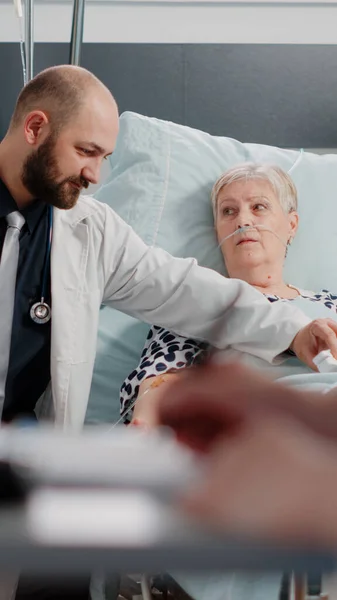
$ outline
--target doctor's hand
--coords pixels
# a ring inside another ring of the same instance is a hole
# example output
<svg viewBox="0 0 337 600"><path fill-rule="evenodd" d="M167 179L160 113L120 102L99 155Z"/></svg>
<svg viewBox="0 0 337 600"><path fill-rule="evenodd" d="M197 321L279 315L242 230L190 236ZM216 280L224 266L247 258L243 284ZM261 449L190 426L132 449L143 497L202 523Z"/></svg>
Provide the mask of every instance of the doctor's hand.
<svg viewBox="0 0 337 600"><path fill-rule="evenodd" d="M308 325L301 329L295 337L290 348L294 351L298 358L314 370L317 371L317 368L313 362L313 358L323 350L329 349L336 360L337 358L337 322L331 319L317 319L310 322Z"/></svg>

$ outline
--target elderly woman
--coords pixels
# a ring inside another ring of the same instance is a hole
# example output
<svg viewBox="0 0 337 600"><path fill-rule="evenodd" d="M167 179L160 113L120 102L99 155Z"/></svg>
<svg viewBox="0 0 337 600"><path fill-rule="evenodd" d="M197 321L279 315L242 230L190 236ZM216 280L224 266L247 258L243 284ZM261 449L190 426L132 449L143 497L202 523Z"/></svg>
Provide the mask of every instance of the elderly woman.
<svg viewBox="0 0 337 600"><path fill-rule="evenodd" d="M230 277L244 280L266 295L270 302L281 301L293 301L312 318L326 317L337 319L337 296L324 289L318 293L301 289L283 280L283 269L287 250L295 235L298 227L297 194L294 184L289 176L277 166L248 163L233 168L220 177L214 185L211 196L216 233L227 271ZM121 389L122 411L126 410L135 402L132 422L152 426L157 424L156 400L161 393L161 385L177 377L180 370L193 364L213 351L205 345L195 340L184 338L154 326L149 333L139 365L124 382ZM277 368L257 358L228 350L221 353L221 359L233 358L264 370L276 379L292 376L290 383L297 385L307 384L309 374L315 375L296 358L291 356ZM331 382L327 378L317 375L309 383L321 389ZM337 381L334 375L331 383Z"/></svg>
<svg viewBox="0 0 337 600"><path fill-rule="evenodd" d="M219 178L213 188L211 195L216 233L229 277L245 280L266 296L270 302L281 301L295 302L312 318L324 317L337 319L337 297L325 289L317 293L300 289L295 284L286 282L283 277L283 268L288 248L297 232L298 222L296 189L290 177L277 166L247 163L234 167ZM179 371L216 352L204 343L184 338L158 327L151 328L138 366L123 383L121 390L122 412L130 411L133 406L132 424L152 427L157 424L157 411L158 399L173 379L179 376ZM280 576L263 576L238 574L226 576L214 576L195 578L176 577L180 584L197 600L277 600L280 589ZM227 350L221 353L221 360L233 358L267 371L275 379L282 379L294 385L315 385L317 389L325 389L329 384L334 385L337 380L337 373L322 375L313 372L292 355L279 366L273 366L253 356Z"/></svg>

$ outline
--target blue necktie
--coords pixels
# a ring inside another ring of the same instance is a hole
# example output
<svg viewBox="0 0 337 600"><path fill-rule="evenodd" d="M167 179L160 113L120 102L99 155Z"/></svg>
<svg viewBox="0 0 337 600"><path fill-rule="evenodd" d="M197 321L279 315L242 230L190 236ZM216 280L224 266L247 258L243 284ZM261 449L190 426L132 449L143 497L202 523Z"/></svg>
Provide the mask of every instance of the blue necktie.
<svg viewBox="0 0 337 600"><path fill-rule="evenodd" d="M20 232L25 222L24 217L17 211L10 214L6 217L7 225L7 229L2 250L0 266L0 421L2 415L5 396L5 391L9 360L11 340L14 305L16 281L19 253L19 240Z"/></svg>

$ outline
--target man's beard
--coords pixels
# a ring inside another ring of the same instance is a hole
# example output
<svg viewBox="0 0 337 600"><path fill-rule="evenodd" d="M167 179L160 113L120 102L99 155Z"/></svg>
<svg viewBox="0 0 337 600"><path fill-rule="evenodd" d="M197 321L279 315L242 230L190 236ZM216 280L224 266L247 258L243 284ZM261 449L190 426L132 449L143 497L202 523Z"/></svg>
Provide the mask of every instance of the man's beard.
<svg viewBox="0 0 337 600"><path fill-rule="evenodd" d="M55 154L55 146L56 138L51 134L46 140L38 149L28 156L23 166L21 178L23 184L33 197L61 209L70 209L75 205L78 199L82 188L88 188L89 182L82 177L69 177L60 182L56 182L60 175Z"/></svg>

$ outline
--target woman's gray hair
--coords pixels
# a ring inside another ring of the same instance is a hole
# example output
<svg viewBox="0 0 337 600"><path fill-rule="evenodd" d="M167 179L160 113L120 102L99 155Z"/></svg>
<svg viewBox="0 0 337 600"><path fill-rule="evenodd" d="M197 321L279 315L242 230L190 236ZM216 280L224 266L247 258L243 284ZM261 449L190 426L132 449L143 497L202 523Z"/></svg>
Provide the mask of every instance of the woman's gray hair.
<svg viewBox="0 0 337 600"><path fill-rule="evenodd" d="M276 165L247 162L236 166L228 170L223 174L219 178L214 185L211 193L211 197L214 219L215 223L217 219L217 203L219 192L225 187L235 182L242 181L256 180L260 179L268 182L271 186L283 210L286 214L297 210L298 203L297 200L297 190L292 180L288 174Z"/></svg>

